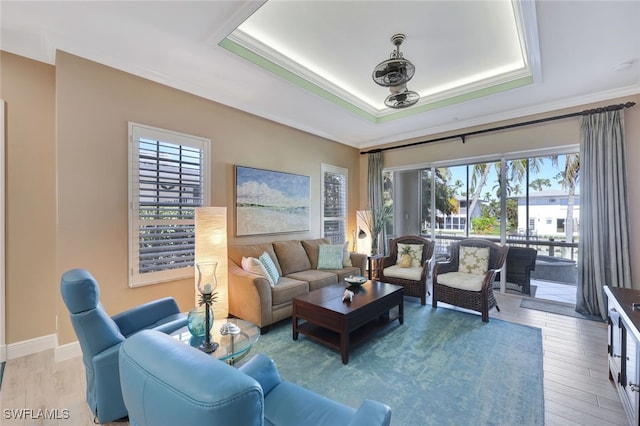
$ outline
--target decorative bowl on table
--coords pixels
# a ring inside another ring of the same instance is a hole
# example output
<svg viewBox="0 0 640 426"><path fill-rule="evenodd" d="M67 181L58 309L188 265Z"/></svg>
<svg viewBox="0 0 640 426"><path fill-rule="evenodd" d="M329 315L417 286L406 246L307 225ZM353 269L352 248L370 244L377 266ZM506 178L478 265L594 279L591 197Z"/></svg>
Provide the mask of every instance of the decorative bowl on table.
<svg viewBox="0 0 640 426"><path fill-rule="evenodd" d="M359 286L367 282L367 278L363 276L357 276L349 275L344 278L345 283L346 283L350 286Z"/></svg>

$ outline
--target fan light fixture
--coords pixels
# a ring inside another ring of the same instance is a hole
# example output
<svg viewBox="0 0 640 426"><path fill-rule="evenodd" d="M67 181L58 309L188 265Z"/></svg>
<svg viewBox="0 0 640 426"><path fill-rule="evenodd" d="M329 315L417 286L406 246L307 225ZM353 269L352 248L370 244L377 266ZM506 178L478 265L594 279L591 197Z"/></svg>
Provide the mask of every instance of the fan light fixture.
<svg viewBox="0 0 640 426"><path fill-rule="evenodd" d="M407 107L416 104L420 98L419 93L407 89L406 84L414 75L415 71L415 67L408 59L404 58L402 52L400 52L400 46L406 37L404 34L396 34L391 37L391 42L396 46L396 50L392 52L389 59L382 62L375 67L372 76L373 80L379 85L385 87L389 87L391 94L385 99L385 103L388 107L398 109Z"/></svg>

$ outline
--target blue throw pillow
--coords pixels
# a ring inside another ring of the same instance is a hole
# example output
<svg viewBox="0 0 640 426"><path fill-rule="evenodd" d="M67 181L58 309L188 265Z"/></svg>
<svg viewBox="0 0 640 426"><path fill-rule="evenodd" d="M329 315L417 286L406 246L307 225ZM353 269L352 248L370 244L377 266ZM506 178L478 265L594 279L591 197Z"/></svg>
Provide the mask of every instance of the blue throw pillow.
<svg viewBox="0 0 640 426"><path fill-rule="evenodd" d="M336 245L321 244L319 247L318 261L318 265L317 269L331 269L329 270L342 269L343 267L343 258L344 244Z"/></svg>
<svg viewBox="0 0 640 426"><path fill-rule="evenodd" d="M267 252L263 252L259 259L261 263L262 263L266 270L269 275L270 279L273 283L273 286L277 284L280 276L277 268L270 256Z"/></svg>

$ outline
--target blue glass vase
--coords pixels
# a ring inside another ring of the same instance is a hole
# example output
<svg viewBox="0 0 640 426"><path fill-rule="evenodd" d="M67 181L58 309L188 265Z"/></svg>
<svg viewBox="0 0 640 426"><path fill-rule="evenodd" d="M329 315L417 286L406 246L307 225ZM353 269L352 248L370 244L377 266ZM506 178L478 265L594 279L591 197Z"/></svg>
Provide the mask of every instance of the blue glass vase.
<svg viewBox="0 0 640 426"><path fill-rule="evenodd" d="M190 310L188 314L188 323L187 325L190 333L195 337L204 337L206 333L205 324L205 306L201 305ZM210 331L213 327L213 322L214 316L213 311L210 306L209 310L210 314Z"/></svg>

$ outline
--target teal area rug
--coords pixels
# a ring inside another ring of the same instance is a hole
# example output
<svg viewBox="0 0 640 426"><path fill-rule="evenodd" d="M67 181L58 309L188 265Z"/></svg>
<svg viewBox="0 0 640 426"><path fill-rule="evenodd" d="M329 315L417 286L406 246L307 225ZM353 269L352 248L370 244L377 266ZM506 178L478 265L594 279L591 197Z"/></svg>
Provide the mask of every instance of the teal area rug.
<svg viewBox="0 0 640 426"><path fill-rule="evenodd" d="M599 316L584 315L575 311L575 306L572 306L560 303L554 303L554 302L531 299L523 299L519 307L535 310L583 319L601 322L605 321Z"/></svg>
<svg viewBox="0 0 640 426"><path fill-rule="evenodd" d="M490 323L481 323L480 316L442 308L436 309L405 301L405 320L403 326L396 322L367 342L351 351L348 365L342 365L339 353L314 342L301 334L298 341L293 341L290 322L285 321L276 325L256 343L251 353L265 353L274 359L283 378L353 407L357 408L364 399L373 399L389 405L392 410L392 426L455 425L471 424L482 425L544 425L543 370L542 338L540 329L515 324L491 318Z"/></svg>

